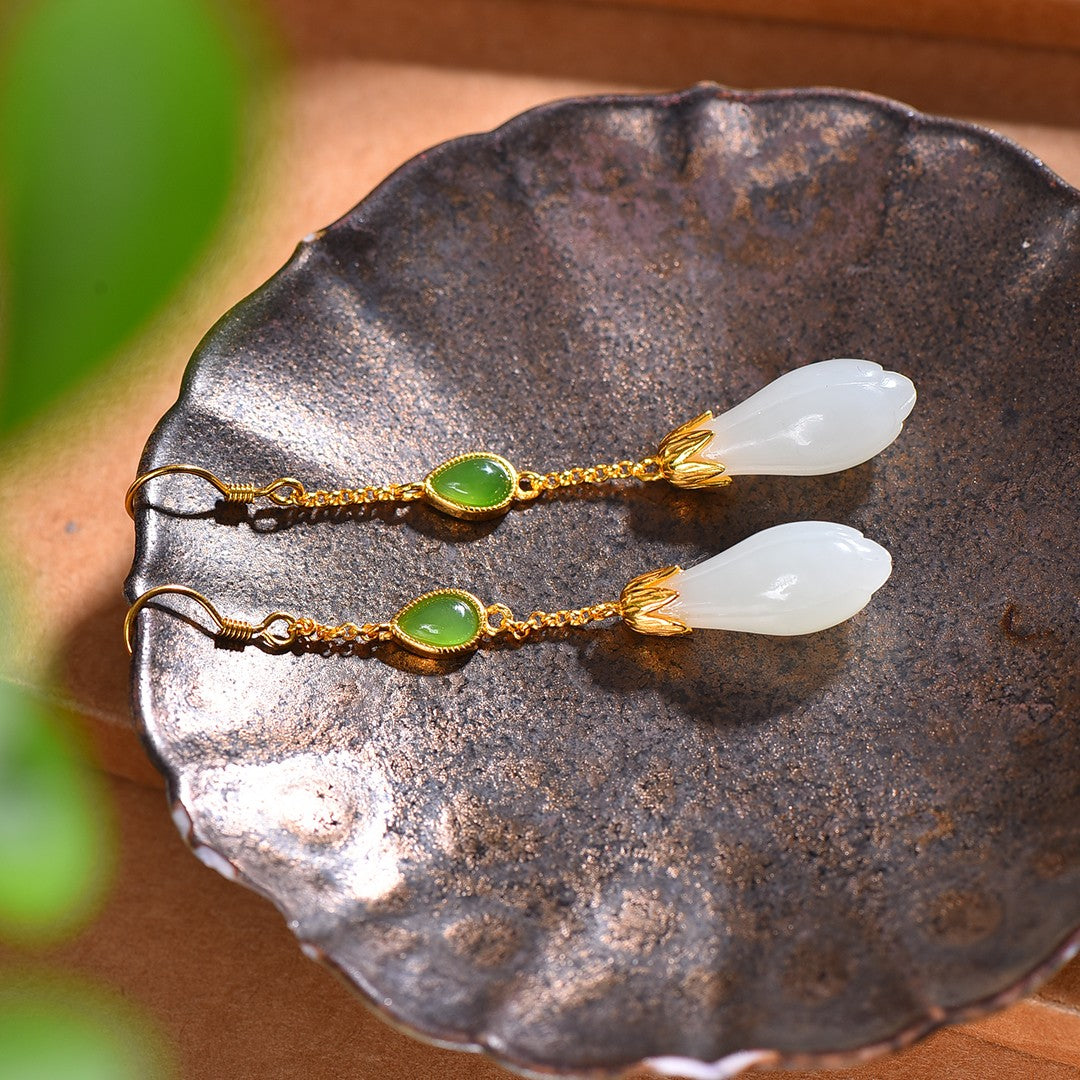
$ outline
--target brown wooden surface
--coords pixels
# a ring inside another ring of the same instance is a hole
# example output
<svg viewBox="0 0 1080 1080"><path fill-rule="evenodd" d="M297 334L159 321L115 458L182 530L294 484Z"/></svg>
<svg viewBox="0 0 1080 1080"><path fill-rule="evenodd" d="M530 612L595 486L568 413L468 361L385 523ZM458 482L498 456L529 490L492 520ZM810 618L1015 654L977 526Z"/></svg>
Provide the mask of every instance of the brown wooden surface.
<svg viewBox="0 0 1080 1080"><path fill-rule="evenodd" d="M675 11L689 11L703 14L784 21L833 28L861 29L1061 48L1080 48L1080 2L1076 0L909 0L903 3L882 3L875 0L686 0L621 0L621 4ZM584 3L610 5L613 0L580 0Z"/></svg>
<svg viewBox="0 0 1080 1080"><path fill-rule="evenodd" d="M706 79L739 88L809 85L853 87L893 97L925 111L1045 123L1080 124L1080 59L1072 31L1050 32L1038 48L1023 47L1021 37L1002 42L916 33L913 28L882 31L861 24L827 25L813 13L828 11L828 4L805 3L805 21L721 14L638 0L615 2L572 0L402 0L387 5L365 0L264 0L281 27L287 46L299 57L353 57L485 70L673 89ZM923 4L879 4L880 12L913 11ZM1030 10L1023 0L1015 0L1015 10ZM755 0L738 0L747 9Z"/></svg>
<svg viewBox="0 0 1080 1080"><path fill-rule="evenodd" d="M286 72L267 103L269 146L226 240L184 293L118 359L113 375L56 410L52 422L29 434L2 468L8 490L32 483L41 497L8 503L0 532L15 560L9 572L34 595L38 618L28 627L21 655L7 658L8 674L42 688L76 711L107 770L119 828L120 864L116 880L101 915L75 940L29 962L62 961L111 985L148 1008L178 1048L185 1078L492 1077L501 1073L479 1058L423 1047L374 1020L334 978L305 958L269 903L217 877L186 852L168 817L158 778L144 758L131 728L127 708L127 661L119 636L124 607L119 587L130 563L132 530L120 503L148 431L173 399L187 356L215 318L265 279L287 258L297 238L341 214L405 157L443 138L492 126L525 107L551 98L606 86L581 80L490 75L316 55ZM1080 966L1075 962L1030 999L999 1015L939 1033L903 1054L833 1075L866 1078L1062 1078L1080 1075ZM1066 177L1080 182L1080 132L1043 123L1001 124L995 124L1030 147ZM69 436L94 431L92 446Z"/></svg>

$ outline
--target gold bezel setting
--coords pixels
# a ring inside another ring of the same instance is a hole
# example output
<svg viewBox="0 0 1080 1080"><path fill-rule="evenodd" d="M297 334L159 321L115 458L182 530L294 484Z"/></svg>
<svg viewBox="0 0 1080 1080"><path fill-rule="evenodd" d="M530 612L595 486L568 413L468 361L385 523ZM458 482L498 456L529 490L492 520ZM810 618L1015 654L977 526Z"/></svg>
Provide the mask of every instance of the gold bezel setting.
<svg viewBox="0 0 1080 1080"><path fill-rule="evenodd" d="M519 473L511 463L501 456L487 451L472 451L448 459L429 472L423 481L423 499L443 512L463 520L485 520L503 515L513 502L518 490ZM471 507L447 498L434 489L432 480L444 471L465 461L481 459L495 462L506 474L509 480L509 488L506 497L497 504L483 507Z"/></svg>
<svg viewBox="0 0 1080 1080"><path fill-rule="evenodd" d="M474 650L478 646L485 629L487 618L486 606L473 594L464 590L452 588L438 588L416 597L396 612L388 624L391 638L404 648L419 655L436 658L446 657ZM446 596L465 601L477 614L477 629L469 640L453 646L436 646L413 637L401 627L400 620L406 613L435 596Z"/></svg>

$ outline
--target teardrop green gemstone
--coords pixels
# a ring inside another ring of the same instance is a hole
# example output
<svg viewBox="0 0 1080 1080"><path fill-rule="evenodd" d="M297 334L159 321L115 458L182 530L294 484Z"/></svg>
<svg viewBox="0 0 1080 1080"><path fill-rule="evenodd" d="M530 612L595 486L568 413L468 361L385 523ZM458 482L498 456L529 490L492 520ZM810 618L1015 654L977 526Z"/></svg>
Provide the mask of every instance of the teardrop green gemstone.
<svg viewBox="0 0 1080 1080"><path fill-rule="evenodd" d="M514 470L504 459L492 454L474 453L455 458L438 467L427 478L426 487L436 504L451 513L459 511L468 516L503 509L508 505L515 488L517 480Z"/></svg>
<svg viewBox="0 0 1080 1080"><path fill-rule="evenodd" d="M411 602L393 618L391 625L394 636L401 644L415 651L430 655L437 655L445 651L461 651L474 645L480 635L484 614L480 601L468 593L458 590L440 590L425 595Z"/></svg>

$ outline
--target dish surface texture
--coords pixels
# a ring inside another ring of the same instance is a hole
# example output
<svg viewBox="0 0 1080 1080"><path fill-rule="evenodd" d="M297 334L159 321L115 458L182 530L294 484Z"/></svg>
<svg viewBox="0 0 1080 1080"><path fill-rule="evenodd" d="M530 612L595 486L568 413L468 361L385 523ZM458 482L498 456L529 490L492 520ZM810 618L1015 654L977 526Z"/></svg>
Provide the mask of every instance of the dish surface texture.
<svg viewBox="0 0 1080 1080"><path fill-rule="evenodd" d="M483 448L539 472L647 454L669 429L707 409L725 410L790 368L831 357L864 357L911 376L920 398L898 441L871 463L828 477L742 477L714 494L648 484L547 498L496 521L456 521L427 506L305 513L219 504L193 477L158 479L140 496L130 598L165 581L194 586L229 614L256 620L278 608L327 622L380 620L434 587L459 587L523 613L613 600L631 576L668 564L692 565L766 527L803 518L851 524L892 552L894 575L856 619L808 638L769 638L704 631L671 640L600 628L436 662L387 646L368 656L221 648L182 599L140 615L133 672L135 712L186 836L202 857L273 900L309 953L340 969L386 1017L436 1041L483 1049L518 1070L609 1074L648 1058L719 1063L698 1075L723 1075L754 1060L810 1066L850 1060L1016 998L1075 951L1080 920L1080 740L1075 663L1080 650L1075 579L1080 290L1080 195L1000 136L864 95L834 91L735 92L704 85L677 95L569 100L526 113L493 132L445 143L411 160L340 221L303 243L280 273L221 320L196 351L179 399L149 441L142 468L192 461L236 482L293 475L312 488L416 480L453 455Z"/></svg>

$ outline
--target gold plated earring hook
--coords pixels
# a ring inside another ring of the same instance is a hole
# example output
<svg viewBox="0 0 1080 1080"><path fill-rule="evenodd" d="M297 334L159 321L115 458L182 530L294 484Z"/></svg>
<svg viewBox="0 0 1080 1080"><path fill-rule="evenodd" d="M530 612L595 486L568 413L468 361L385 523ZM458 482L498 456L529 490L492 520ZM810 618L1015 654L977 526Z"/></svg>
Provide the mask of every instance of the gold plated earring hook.
<svg viewBox="0 0 1080 1080"><path fill-rule="evenodd" d="M158 477L173 474L187 474L205 480L214 486L227 502L248 504L259 498L267 498L281 506L293 505L305 497L305 489L302 483L290 477L278 478L263 486L248 484L233 484L221 479L205 468L190 464L170 464L149 471L138 476L128 489L125 498L125 506L129 516L134 518L134 499L139 490L148 482Z"/></svg>
<svg viewBox="0 0 1080 1080"><path fill-rule="evenodd" d="M151 601L157 597L168 594L185 596L193 600L203 608L217 626L217 638L236 645L258 642L270 648L284 648L292 644L297 638L297 621L294 616L281 612L273 612L257 624L223 616L209 599L189 587L173 584L165 584L151 589L139 596L127 613L124 623L124 635L129 655L133 650L133 633L135 620L139 612ZM279 622L285 622L284 632L274 632L269 628Z"/></svg>

